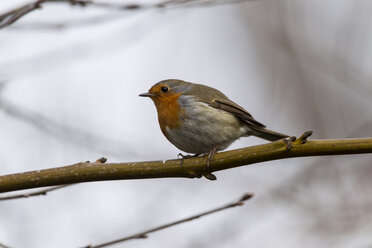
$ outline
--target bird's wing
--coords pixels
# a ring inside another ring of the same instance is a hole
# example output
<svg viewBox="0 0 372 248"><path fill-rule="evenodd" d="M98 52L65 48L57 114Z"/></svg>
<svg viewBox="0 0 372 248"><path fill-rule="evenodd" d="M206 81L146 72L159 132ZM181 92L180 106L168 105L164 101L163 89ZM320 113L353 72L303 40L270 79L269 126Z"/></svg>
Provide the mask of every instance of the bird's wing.
<svg viewBox="0 0 372 248"><path fill-rule="evenodd" d="M226 96L221 92L213 88L204 85L194 84L193 83L193 87L185 95L190 95L196 97L200 101L205 103L212 107L226 111L232 114L242 121L253 127L258 128L265 128L265 125L255 120L250 113L249 113L243 108L237 104L232 101Z"/></svg>
<svg viewBox="0 0 372 248"><path fill-rule="evenodd" d="M214 99L209 105L212 107L226 111L232 114L242 121L254 127L260 128L264 128L266 126L261 123L255 120L250 113L240 106L228 99L218 98L220 99Z"/></svg>

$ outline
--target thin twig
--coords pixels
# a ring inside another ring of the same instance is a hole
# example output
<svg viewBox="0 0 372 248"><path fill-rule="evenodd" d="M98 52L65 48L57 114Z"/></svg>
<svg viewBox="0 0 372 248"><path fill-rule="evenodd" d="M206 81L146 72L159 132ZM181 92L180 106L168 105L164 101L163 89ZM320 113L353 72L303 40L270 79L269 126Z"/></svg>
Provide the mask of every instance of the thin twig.
<svg viewBox="0 0 372 248"><path fill-rule="evenodd" d="M34 11L34 10L42 8L45 4L54 3L60 3L69 4L73 6L87 7L88 6L105 9L123 11L144 10L148 9L173 8L196 7L209 6L214 6L237 3L247 2L253 0L232 0L228 1L224 0L195 0L169 1L163 1L158 3L152 4L119 4L115 3L101 2L89 0L38 0L34 2L26 4L0 15L0 29L4 28L12 24L17 21L24 16Z"/></svg>
<svg viewBox="0 0 372 248"><path fill-rule="evenodd" d="M1 243L0 244L0 248L12 248L8 246Z"/></svg>
<svg viewBox="0 0 372 248"><path fill-rule="evenodd" d="M231 4L235 4L247 2L257 1L259 0L206 0L192 1L188 1L186 0L181 4L173 6L176 8L184 8L203 7L210 7L226 5Z"/></svg>
<svg viewBox="0 0 372 248"><path fill-rule="evenodd" d="M88 248L100 248L126 241L134 239L140 239L147 238L148 234L168 228L177 225L208 215L224 210L235 207L244 205L244 201L245 201L253 197L253 193L245 193L244 195L237 200L224 206L213 209L193 216L173 222L156 227L136 234L112 241L96 245L89 245L85 247Z"/></svg>
<svg viewBox="0 0 372 248"><path fill-rule="evenodd" d="M74 184L68 184L66 185L62 185L53 187L43 190L41 190L29 193L15 195L0 197L0 201L16 199L25 198L27 198L35 196L47 195L47 193L53 191L63 188L73 185ZM1 248L1 243L0 246Z"/></svg>
<svg viewBox="0 0 372 248"><path fill-rule="evenodd" d="M50 30L54 31L59 30L70 28L76 28L89 25L101 24L105 22L116 20L124 16L118 13L108 12L103 14L90 17L86 17L77 19L65 20L58 22L49 22L45 21L35 22L24 22L24 23L12 26L12 30L41 30L45 31L46 30Z"/></svg>
<svg viewBox="0 0 372 248"><path fill-rule="evenodd" d="M12 24L18 20L25 15L31 12L36 9L40 8L40 4L38 0L37 2L24 5L15 9L11 11L9 11L1 15L0 16L0 29L1 29L8 26Z"/></svg>

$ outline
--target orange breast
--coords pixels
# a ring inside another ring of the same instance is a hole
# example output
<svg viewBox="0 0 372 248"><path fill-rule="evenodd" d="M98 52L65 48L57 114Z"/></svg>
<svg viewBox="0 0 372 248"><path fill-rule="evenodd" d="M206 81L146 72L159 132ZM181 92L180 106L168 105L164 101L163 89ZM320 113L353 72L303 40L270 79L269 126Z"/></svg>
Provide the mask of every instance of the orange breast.
<svg viewBox="0 0 372 248"><path fill-rule="evenodd" d="M158 114L158 120L162 131L165 136L167 136L166 129L166 127L171 128L177 128L182 125L182 120L180 119L180 115L185 115L185 111L180 108L179 104L178 99L181 94L182 93L177 93L179 94L175 94L164 96L158 99L154 99Z"/></svg>

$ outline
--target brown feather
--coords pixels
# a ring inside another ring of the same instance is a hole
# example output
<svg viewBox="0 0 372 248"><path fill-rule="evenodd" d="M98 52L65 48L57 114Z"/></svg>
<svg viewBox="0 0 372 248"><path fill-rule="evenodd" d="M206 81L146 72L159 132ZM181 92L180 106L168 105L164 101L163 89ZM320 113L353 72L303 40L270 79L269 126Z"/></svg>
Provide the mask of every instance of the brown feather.
<svg viewBox="0 0 372 248"><path fill-rule="evenodd" d="M211 106L215 105L218 106L217 108L224 110L231 113L239 119L253 127L262 128L266 126L261 123L257 121L253 118L251 114L241 107L230 100L228 99L217 99L209 105L211 105Z"/></svg>
<svg viewBox="0 0 372 248"><path fill-rule="evenodd" d="M255 120L252 115L243 108L229 99L228 97L221 92L213 88L203 85L198 84L194 84L193 88L186 95L192 95L197 97L199 101L207 103L210 106L219 109L223 110L232 114L244 123L245 123L254 128L263 128L266 126L261 123Z"/></svg>

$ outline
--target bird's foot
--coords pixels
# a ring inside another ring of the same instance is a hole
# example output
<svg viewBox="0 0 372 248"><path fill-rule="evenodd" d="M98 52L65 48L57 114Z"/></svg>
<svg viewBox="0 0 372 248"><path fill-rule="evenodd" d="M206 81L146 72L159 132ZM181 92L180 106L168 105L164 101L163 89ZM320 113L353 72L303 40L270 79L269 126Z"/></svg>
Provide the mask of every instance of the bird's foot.
<svg viewBox="0 0 372 248"><path fill-rule="evenodd" d="M183 159L187 159L192 157L196 157L200 155L201 154L197 154L191 155L190 154L184 155L181 153L180 153L176 156L179 158Z"/></svg>
<svg viewBox="0 0 372 248"><path fill-rule="evenodd" d="M194 172L190 172L190 176L195 178L199 178L203 176L207 179L210 180L216 180L217 178L214 174L207 172L201 173L203 174L198 174ZM208 156L207 159L207 168L209 168L209 163L211 159L212 161L215 153L216 153L217 147L216 147L209 152L210 153L204 154L202 155L204 156ZM191 154L184 155L181 153L180 153L176 156L181 159L181 167L183 164L184 159L186 159L198 156L202 154L198 154L190 155Z"/></svg>
<svg viewBox="0 0 372 248"><path fill-rule="evenodd" d="M214 159L214 156L217 150L217 146L215 147L208 153L207 160L207 168L209 168L210 162L210 161ZM211 180L215 180L218 178L213 174L208 172L204 172L206 173L203 173L203 175L206 179Z"/></svg>
<svg viewBox="0 0 372 248"><path fill-rule="evenodd" d="M199 156L201 154L197 154L191 155L190 154L184 155L181 153L180 153L176 156L181 159L181 166L183 165L184 159L186 159Z"/></svg>
<svg viewBox="0 0 372 248"><path fill-rule="evenodd" d="M207 157L207 163L206 161L207 165L207 168L209 168L210 163L211 159L212 161L217 150L218 146L214 147L207 155L206 153Z"/></svg>

